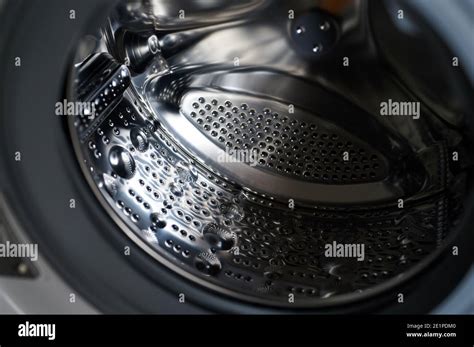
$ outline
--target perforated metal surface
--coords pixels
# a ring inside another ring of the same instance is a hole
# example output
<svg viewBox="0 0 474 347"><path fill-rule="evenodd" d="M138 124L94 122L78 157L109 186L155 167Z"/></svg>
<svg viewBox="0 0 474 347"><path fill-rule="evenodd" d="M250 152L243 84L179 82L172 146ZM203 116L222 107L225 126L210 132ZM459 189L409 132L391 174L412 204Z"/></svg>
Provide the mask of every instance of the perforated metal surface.
<svg viewBox="0 0 474 347"><path fill-rule="evenodd" d="M314 115L306 115L312 122L299 119L300 115L307 113L300 109L295 109L294 105L252 97L252 98L227 93L229 99L223 99L222 95L205 91L197 92L191 91L184 96L181 103L181 113L187 116L195 126L205 133L208 138L221 146L236 150L257 150L259 166L282 174L320 183L339 184L372 182L384 179L387 174L386 162L380 153L349 134L339 127L321 119Z"/></svg>
<svg viewBox="0 0 474 347"><path fill-rule="evenodd" d="M461 214L462 178L448 161L447 132L425 105L420 105L423 115L420 119L382 116L378 108L382 100L410 100L414 98L386 73L385 67L376 64L378 56L352 55L350 68L338 66L315 55L313 38L319 37L328 27L311 26L318 14L308 2L309 22L288 22L287 11L276 11L284 2L274 2L274 19L262 11L239 21L217 25L160 27L161 20L154 22L154 30L132 31L123 36L121 23L110 21L107 49L116 45L114 55L98 54L81 67L77 94L81 100L91 100L103 107L95 117L77 120L72 135L80 140L79 157L87 166L91 185L103 206L122 231L163 266L203 286L222 293L261 304L298 307L320 307L336 302L340 296L347 302L399 283L439 247ZM364 248L360 255L326 251L335 245ZM256 154L256 159L233 161L222 155L234 151ZM112 90L111 79L121 77L121 89ZM325 40L324 53L329 57L332 41ZM328 21L335 34L341 28L337 21ZM306 28L305 38L298 36L298 27ZM154 37L155 47L144 44ZM334 45L343 42L334 36ZM249 32L260 33L251 38Z"/></svg>
<svg viewBox="0 0 474 347"><path fill-rule="evenodd" d="M204 285L233 294L276 304L288 304L288 294L295 294L296 305L313 305L329 297L347 293L362 293L365 289L394 277L411 267L435 249L449 229L451 220L459 214L459 207L448 209L449 196L442 194L408 206L404 209L371 207L359 208L301 208L289 209L287 205L267 198L263 198L224 180L196 162L181 150L165 133L145 110L127 100L134 100L128 95L104 120L99 120L87 127L91 135L82 143L83 154L92 176L105 201L134 234L138 235L150 248L159 261ZM361 262L354 258L332 258L324 255L325 245L333 243L363 243L365 247L365 259ZM223 104L210 98L209 103L220 113L237 106ZM206 109L207 98L203 96L195 110ZM273 118L271 112L267 112L268 118L262 117L261 121ZM248 112L254 107L248 104Z"/></svg>

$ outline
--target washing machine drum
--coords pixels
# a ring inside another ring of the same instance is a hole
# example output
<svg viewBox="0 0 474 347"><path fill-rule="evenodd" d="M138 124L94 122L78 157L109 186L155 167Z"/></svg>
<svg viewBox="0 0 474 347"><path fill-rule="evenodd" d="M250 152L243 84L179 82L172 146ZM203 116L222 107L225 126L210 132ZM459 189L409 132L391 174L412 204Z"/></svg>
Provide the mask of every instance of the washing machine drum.
<svg viewBox="0 0 474 347"><path fill-rule="evenodd" d="M303 306L319 305L329 298L358 295L371 288L401 277L439 247L462 214L461 202L466 191L466 173L453 160L453 153L462 150L462 135L432 108L431 102L402 87L396 77L388 76L380 62L380 52L371 52L371 41L361 24L367 19L346 1L344 9L314 7L313 2L289 3L258 1L231 3L214 1L205 10L223 15L214 17L194 9L173 19L160 17L160 6L141 8L142 13L157 18L152 30L134 31L116 15L103 33L111 52L92 53L79 65L76 91L82 101L90 101L96 109L76 119L70 127L81 164L102 203L114 218L120 218L125 233L138 237L142 246L162 264L207 287L236 296L276 305L297 304ZM374 23L375 34L394 35L378 23ZM343 16L349 16L361 25L350 27Z"/></svg>
<svg viewBox="0 0 474 347"><path fill-rule="evenodd" d="M152 264L195 290L220 298L217 310L226 310L226 302L239 302L242 307L256 304L263 309L326 309L369 301L395 304L406 283L420 283L437 261L454 261L455 238L468 231L463 229L470 200L471 139L470 118L472 114L468 63L458 57L456 39L433 27L426 8L404 2L356 1L155 1L118 2L100 27L82 38L77 46L67 85L67 99L85 107L75 117L68 117L65 130L73 150L68 154L77 164L87 191L93 193L94 207L115 227L107 229L108 237L121 237Z"/></svg>

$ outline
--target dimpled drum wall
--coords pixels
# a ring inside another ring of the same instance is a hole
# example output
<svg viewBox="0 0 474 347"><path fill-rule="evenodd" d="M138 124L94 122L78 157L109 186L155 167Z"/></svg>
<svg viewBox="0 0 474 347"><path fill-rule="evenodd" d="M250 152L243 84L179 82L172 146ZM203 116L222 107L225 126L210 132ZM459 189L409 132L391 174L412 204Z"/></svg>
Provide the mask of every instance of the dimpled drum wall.
<svg viewBox="0 0 474 347"><path fill-rule="evenodd" d="M124 232L156 261L156 266L164 266L199 285L232 297L272 306L321 307L340 299L357 300L371 293L397 284L424 259L438 249L462 216L469 161L458 162L456 155L466 154L466 141L460 129L459 103L446 93L433 107L433 95L425 76L412 75L413 66L396 59L406 47L398 47L394 38L405 35L409 40L423 30L407 17L403 25L397 22L397 12L379 8L379 20L372 20L370 14L382 5L361 1L155 1L121 2L100 29L79 42L70 86L74 97L88 105L81 115L69 119L69 128L78 160L90 185L101 205L117 223L117 233ZM439 46L435 39L427 46L440 59L439 79L453 81L451 60L438 51ZM387 42L394 42L388 54Z"/></svg>

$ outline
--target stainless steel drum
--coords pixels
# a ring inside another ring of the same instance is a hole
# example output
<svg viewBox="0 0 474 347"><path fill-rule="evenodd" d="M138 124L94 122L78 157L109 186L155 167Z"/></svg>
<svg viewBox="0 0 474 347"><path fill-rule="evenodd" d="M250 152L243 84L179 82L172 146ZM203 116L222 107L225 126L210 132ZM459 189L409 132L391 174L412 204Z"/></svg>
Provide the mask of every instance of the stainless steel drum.
<svg viewBox="0 0 474 347"><path fill-rule="evenodd" d="M343 300L358 300L390 287L423 270L420 263L438 249L462 216L469 161L458 162L454 155L467 153L462 131L462 102L444 93L443 103L437 103L425 77L410 72L419 71L414 52L412 65L397 66L389 60L403 54L405 47L394 41L389 54L386 41L404 34L407 43L417 40L422 29L408 14L402 25L395 13L365 1L220 1L153 1L121 2L95 36L86 36L78 49L71 93L81 102L90 102L95 110L70 119L69 126L78 159L97 198L122 230L160 265L212 290L253 302L275 306L322 307ZM396 102L419 107L418 112L384 114L382 107ZM328 255L327 250L340 244L350 251L362 250L361 254ZM442 79L451 73L447 64L436 78ZM379 7L380 17L374 20L370 14ZM428 46L436 53L439 46Z"/></svg>

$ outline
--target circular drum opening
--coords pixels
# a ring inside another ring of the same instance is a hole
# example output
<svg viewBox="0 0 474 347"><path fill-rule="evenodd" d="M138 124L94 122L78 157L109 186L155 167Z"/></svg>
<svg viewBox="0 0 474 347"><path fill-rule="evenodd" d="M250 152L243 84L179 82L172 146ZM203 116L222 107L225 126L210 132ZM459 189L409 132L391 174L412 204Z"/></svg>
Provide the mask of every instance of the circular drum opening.
<svg viewBox="0 0 474 347"><path fill-rule="evenodd" d="M68 120L74 149L87 179L99 202L122 230L161 265L204 287L230 296L267 305L311 308L360 300L395 287L408 278L419 275L442 250L462 218L472 161L466 118L472 109L463 89L467 83L462 70L454 65L453 54L409 9L404 12L376 1L260 1L121 1L102 27L79 42L69 90L81 112ZM433 76L416 49L421 44L440 72Z"/></svg>

